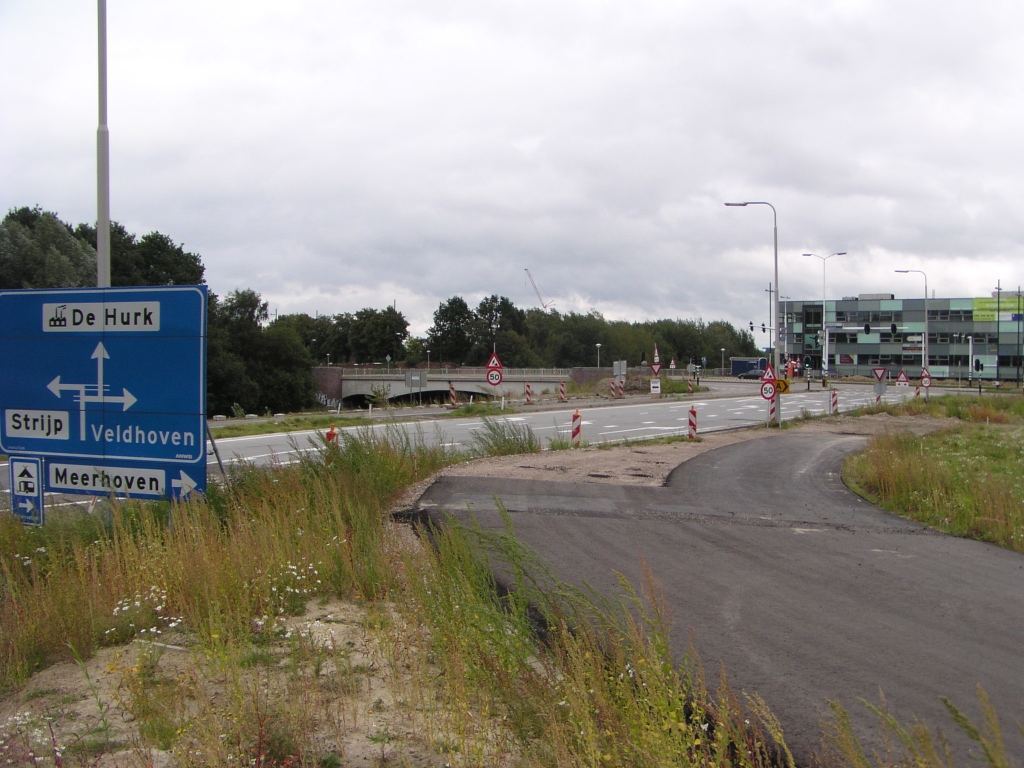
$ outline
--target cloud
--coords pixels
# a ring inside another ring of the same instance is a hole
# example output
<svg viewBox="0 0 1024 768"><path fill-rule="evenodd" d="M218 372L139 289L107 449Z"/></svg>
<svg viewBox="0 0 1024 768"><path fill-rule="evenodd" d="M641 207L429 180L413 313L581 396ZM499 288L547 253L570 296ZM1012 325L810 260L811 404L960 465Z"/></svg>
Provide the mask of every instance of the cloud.
<svg viewBox="0 0 1024 768"><path fill-rule="evenodd" d="M778 208L781 294L805 298L820 293L820 266L800 253L849 251L828 268L835 295L882 291L916 296L916 284L892 273L894 265L926 269L939 295L987 295L996 282L1021 283L1022 217L1016 196L1023 55L1018 36L1024 10L1005 1L978 5L866 2L591 3L246 3L125 4L109 7L112 216L136 231L161 230L203 256L214 291L252 286L285 311L347 312L396 300L420 333L440 300L459 292L472 299L498 292L527 307L536 303L522 271L527 266L561 310L596 308L611 317L699 316L744 322L766 318L772 267L771 210L723 207L724 200L769 200ZM0 202L6 207L38 203L73 221L94 219L95 25L91 6L11 0L0 9L0 84L9 96L0 124Z"/></svg>

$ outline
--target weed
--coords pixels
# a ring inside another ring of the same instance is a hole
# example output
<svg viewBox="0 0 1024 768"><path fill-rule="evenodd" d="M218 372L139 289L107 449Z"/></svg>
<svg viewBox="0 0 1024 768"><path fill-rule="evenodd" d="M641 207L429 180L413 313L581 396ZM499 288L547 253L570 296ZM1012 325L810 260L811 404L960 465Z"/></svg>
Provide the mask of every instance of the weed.
<svg viewBox="0 0 1024 768"><path fill-rule="evenodd" d="M502 419L494 419L485 417L482 422L482 429L473 432L473 450L476 455L485 456L496 456L538 452L541 450L540 442L528 424Z"/></svg>
<svg viewBox="0 0 1024 768"><path fill-rule="evenodd" d="M924 437L907 434L883 434L872 439L865 451L849 458L844 465L843 478L852 489L889 510L955 535L995 542L1008 548L1024 552L1024 429L972 424Z"/></svg>

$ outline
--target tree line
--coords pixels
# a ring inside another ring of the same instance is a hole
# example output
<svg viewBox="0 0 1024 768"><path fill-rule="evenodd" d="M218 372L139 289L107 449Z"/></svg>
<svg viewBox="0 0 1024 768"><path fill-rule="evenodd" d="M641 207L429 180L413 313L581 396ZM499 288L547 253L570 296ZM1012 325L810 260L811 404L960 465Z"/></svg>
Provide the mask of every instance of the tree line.
<svg viewBox="0 0 1024 768"><path fill-rule="evenodd" d="M722 321L667 319L640 322L610 321L597 312L581 313L518 307L505 296L491 295L472 307L459 295L441 302L424 337L412 336L405 316L394 307L328 315L289 314L270 319L267 304L257 292L241 288L221 298L210 291L208 319L208 409L210 413L295 411L315 404L316 388L312 370L317 365L369 365L391 362L396 365L483 366L494 350L506 367L544 368L594 367L597 363L599 343L602 367L610 367L612 360L626 360L633 366L650 361L656 344L664 364L674 358L681 367L692 361L716 367L723 357L758 355L753 335ZM0 288L94 287L96 279L96 231L90 224L69 225L47 210L25 207L10 211L0 223ZM158 231L138 237L116 222L111 222L111 282L114 287L204 284L203 260Z"/></svg>

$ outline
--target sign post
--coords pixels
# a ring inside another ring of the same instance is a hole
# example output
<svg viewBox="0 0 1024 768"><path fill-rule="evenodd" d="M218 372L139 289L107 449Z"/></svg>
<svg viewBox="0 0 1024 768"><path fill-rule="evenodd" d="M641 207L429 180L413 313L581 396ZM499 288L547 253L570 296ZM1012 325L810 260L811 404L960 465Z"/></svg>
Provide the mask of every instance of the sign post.
<svg viewBox="0 0 1024 768"><path fill-rule="evenodd" d="M13 457L9 458L9 486L11 494L11 511L25 524L42 526L44 520L44 492L42 470L42 461L37 457Z"/></svg>
<svg viewBox="0 0 1024 768"><path fill-rule="evenodd" d="M184 498L206 489L206 325L207 291L205 286L172 286L153 288L0 291L0 358L6 362L0 369L0 450L20 460L39 460L40 487L48 492L93 495L114 495L144 498Z"/></svg>

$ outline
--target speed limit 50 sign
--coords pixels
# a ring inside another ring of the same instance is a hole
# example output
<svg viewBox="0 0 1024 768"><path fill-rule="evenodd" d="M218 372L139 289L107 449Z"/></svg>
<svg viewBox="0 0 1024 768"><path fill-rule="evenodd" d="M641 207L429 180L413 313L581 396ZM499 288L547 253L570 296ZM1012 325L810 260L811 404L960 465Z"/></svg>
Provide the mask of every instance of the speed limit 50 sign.
<svg viewBox="0 0 1024 768"><path fill-rule="evenodd" d="M761 395L765 400L770 400L776 395L776 387L774 381L767 381L762 383L761 390Z"/></svg>
<svg viewBox="0 0 1024 768"><path fill-rule="evenodd" d="M493 386L498 386L503 380L502 370L497 368L488 369L487 376L487 382Z"/></svg>

